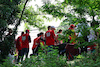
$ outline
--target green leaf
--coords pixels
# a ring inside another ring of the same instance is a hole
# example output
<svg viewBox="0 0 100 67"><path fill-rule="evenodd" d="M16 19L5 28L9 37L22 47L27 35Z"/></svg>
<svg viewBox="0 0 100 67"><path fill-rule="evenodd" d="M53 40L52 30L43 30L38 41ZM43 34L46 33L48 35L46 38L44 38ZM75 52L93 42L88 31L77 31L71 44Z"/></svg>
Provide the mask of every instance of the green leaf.
<svg viewBox="0 0 100 67"><path fill-rule="evenodd" d="M10 0L11 2L13 1L11 0Z"/></svg>

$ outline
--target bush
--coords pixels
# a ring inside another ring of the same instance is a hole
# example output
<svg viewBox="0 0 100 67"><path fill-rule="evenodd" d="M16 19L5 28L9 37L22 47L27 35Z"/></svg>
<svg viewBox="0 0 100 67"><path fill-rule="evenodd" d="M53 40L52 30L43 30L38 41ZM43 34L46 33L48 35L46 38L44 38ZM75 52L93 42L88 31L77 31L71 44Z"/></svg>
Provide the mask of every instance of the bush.
<svg viewBox="0 0 100 67"><path fill-rule="evenodd" d="M16 64L12 64L11 59L10 61L8 57L7 59L4 59L4 61L1 65L0 63L0 67L18 67L14 65Z"/></svg>
<svg viewBox="0 0 100 67"><path fill-rule="evenodd" d="M90 67L88 66L93 67L99 67L100 65L100 56L99 58L100 54L99 56L97 55L94 54L96 53L88 55L87 55L83 58L78 61L77 61L73 64L69 66L72 67Z"/></svg>
<svg viewBox="0 0 100 67"><path fill-rule="evenodd" d="M59 57L58 56L58 51L57 50L53 50L47 53L48 54L41 52L40 52L38 56L31 56L31 58L30 59L26 59L26 60L22 62L22 67L63 67L67 66L66 61L66 57L65 56L61 57L63 56Z"/></svg>

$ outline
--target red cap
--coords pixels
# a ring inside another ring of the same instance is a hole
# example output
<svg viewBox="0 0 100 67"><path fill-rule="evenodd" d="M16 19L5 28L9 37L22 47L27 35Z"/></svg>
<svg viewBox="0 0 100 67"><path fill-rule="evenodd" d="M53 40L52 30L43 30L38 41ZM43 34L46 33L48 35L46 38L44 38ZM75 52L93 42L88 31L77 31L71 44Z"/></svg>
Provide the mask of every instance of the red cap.
<svg viewBox="0 0 100 67"><path fill-rule="evenodd" d="M75 25L74 27L74 24L71 24L69 29L74 29Z"/></svg>
<svg viewBox="0 0 100 67"><path fill-rule="evenodd" d="M29 30L26 31L29 32Z"/></svg>

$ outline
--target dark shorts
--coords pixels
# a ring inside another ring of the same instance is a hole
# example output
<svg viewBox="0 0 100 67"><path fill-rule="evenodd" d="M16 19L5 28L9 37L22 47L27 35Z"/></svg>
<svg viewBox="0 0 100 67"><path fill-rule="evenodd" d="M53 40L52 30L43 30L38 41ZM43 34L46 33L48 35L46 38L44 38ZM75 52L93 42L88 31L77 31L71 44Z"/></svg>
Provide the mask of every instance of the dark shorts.
<svg viewBox="0 0 100 67"><path fill-rule="evenodd" d="M22 50L18 50L18 55L21 56L22 56Z"/></svg>
<svg viewBox="0 0 100 67"><path fill-rule="evenodd" d="M22 48L22 55L28 54L29 52L29 48Z"/></svg>

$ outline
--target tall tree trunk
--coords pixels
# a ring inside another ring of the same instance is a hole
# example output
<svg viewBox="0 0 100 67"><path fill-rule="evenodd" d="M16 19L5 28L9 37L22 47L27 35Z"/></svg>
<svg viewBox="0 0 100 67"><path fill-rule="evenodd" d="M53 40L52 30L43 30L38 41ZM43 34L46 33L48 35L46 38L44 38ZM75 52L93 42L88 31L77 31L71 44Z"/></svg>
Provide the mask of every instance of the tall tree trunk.
<svg viewBox="0 0 100 67"><path fill-rule="evenodd" d="M15 36L18 25L20 25L21 21L25 8L28 1L29 0L26 0L25 5L24 3L24 7L22 11L21 17L19 19L18 23L16 23L13 33L15 39Z"/></svg>

